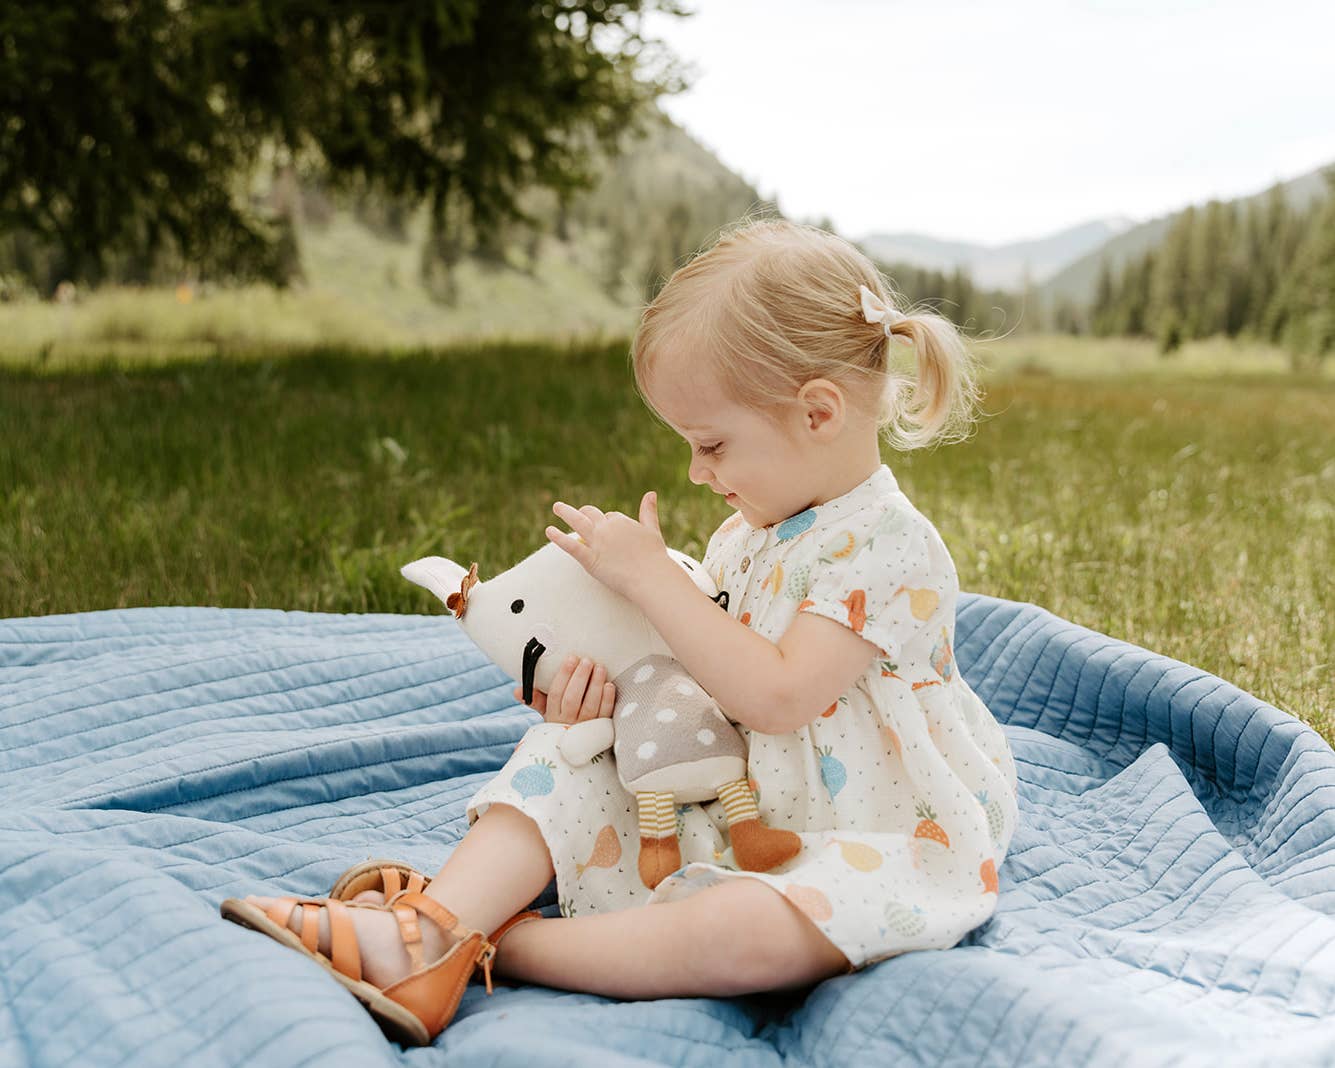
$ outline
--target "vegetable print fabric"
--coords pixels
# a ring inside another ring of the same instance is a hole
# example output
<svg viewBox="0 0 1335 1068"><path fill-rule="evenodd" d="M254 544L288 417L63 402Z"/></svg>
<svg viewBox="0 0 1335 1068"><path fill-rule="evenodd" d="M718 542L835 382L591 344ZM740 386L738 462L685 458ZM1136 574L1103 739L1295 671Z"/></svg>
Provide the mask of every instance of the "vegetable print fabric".
<svg viewBox="0 0 1335 1068"><path fill-rule="evenodd" d="M470 824L493 802L511 803L536 821L552 855L563 916L676 900L732 878L759 879L789 899L846 955L853 970L908 950L951 947L996 910L999 868L1017 825L1015 766L1001 727L958 672L952 648L959 578L940 534L903 494L885 464L849 492L771 526L753 528L736 512L712 534L702 563L728 597L728 613L776 643L800 611L825 617L873 642L881 652L859 681L811 723L786 735L766 735L737 724L748 745L748 780L766 824L798 832L803 849L789 861L766 873L738 870L729 846L724 808L718 800L676 806L683 865L651 892L637 876L639 828L635 799L621 785L609 755L581 768L566 763L557 746L565 727L544 722L529 729L505 767L468 802Z"/></svg>

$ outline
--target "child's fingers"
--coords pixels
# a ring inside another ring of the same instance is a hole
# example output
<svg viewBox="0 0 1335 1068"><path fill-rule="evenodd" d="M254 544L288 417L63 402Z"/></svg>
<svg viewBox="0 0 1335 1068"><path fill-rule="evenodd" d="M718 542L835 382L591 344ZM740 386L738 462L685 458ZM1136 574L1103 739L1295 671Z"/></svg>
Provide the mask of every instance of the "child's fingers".
<svg viewBox="0 0 1335 1068"><path fill-rule="evenodd" d="M587 547L587 543L578 537L562 531L554 526L547 526L544 531L547 538L566 552L587 569L592 558Z"/></svg>
<svg viewBox="0 0 1335 1068"><path fill-rule="evenodd" d="M602 692L602 697L599 715L602 718L610 718L613 714L616 696L616 685L610 681L603 684Z"/></svg>
<svg viewBox="0 0 1335 1068"><path fill-rule="evenodd" d="M553 506L553 513L557 515L577 534L586 539L591 533L596 519L602 518L602 513L595 506L587 505L577 509L558 500Z"/></svg>
<svg viewBox="0 0 1335 1068"><path fill-rule="evenodd" d="M548 691L546 706L544 711L545 717L549 722L569 722L564 713L565 696L570 686L570 681L580 659L573 655L566 658L558 668Z"/></svg>
<svg viewBox="0 0 1335 1068"><path fill-rule="evenodd" d="M654 530L660 530L657 507L657 497L655 491L648 491L643 495L640 507L640 522Z"/></svg>
<svg viewBox="0 0 1335 1068"><path fill-rule="evenodd" d="M578 665L571 675L561 702L561 722L573 724L579 720L585 695L594 666L593 662L585 658L580 658Z"/></svg>
<svg viewBox="0 0 1335 1068"><path fill-rule="evenodd" d="M589 679L587 688L584 692L582 705L577 714L577 722L600 717L602 703L602 693L606 679L606 669L600 664L594 664Z"/></svg>
<svg viewBox="0 0 1335 1068"><path fill-rule="evenodd" d="M533 692L533 703L529 706L541 713L545 712L547 701L547 694L535 688ZM513 692L514 697L518 700L523 701L523 692L522 687L516 687Z"/></svg>

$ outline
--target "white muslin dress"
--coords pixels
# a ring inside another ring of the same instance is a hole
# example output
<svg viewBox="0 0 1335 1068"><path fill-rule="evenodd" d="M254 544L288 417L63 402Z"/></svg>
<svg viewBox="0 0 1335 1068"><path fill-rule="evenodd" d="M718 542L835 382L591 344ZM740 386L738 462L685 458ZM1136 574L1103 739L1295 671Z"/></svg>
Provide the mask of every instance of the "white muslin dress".
<svg viewBox="0 0 1335 1068"><path fill-rule="evenodd" d="M579 768L564 761L557 745L566 727L545 722L530 728L503 769L469 800L470 825L493 801L513 805L536 821L552 854L562 915L581 915L675 900L731 878L759 879L787 896L857 968L908 950L951 947L995 912L999 869L1017 823L1016 770L1003 730L960 674L952 653L959 577L937 529L905 497L885 464L850 491L771 526L753 528L736 512L712 534L702 563L728 597L728 613L776 643L800 611L820 615L852 629L882 650L862 678L811 723L785 735L766 735L737 725L748 746L748 777L764 822L799 833L803 847L795 857L769 872L739 871L733 860L721 801L679 805L677 819L683 866L651 891L641 883L637 869L639 826L635 798L621 786L610 754Z"/></svg>

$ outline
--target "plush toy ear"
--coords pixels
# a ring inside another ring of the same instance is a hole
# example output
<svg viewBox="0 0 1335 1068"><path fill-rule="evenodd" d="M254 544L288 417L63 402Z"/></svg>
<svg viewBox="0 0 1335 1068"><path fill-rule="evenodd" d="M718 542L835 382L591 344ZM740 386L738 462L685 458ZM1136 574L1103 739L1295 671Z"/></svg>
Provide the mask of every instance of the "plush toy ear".
<svg viewBox="0 0 1335 1068"><path fill-rule="evenodd" d="M449 559L437 556L418 559L401 567L401 574L410 581L429 590L443 602L447 603L451 595L459 595L465 577L470 574L469 570Z"/></svg>

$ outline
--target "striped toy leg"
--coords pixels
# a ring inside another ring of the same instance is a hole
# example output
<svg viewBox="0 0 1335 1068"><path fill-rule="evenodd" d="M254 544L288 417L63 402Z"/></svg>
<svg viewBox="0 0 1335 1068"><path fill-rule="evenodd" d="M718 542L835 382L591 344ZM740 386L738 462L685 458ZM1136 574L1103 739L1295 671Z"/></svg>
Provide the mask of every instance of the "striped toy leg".
<svg viewBox="0 0 1335 1068"><path fill-rule="evenodd" d="M748 784L743 778L719 787L718 793L729 822L729 831L734 856L740 868L750 871L768 871L793 858L801 850L801 839L794 832L769 828L761 820L757 804Z"/></svg>
<svg viewBox="0 0 1335 1068"><path fill-rule="evenodd" d="M640 846L638 867L641 879L645 886L651 889L682 866L676 827L676 809L673 794L669 792L644 791L635 794L639 808Z"/></svg>

